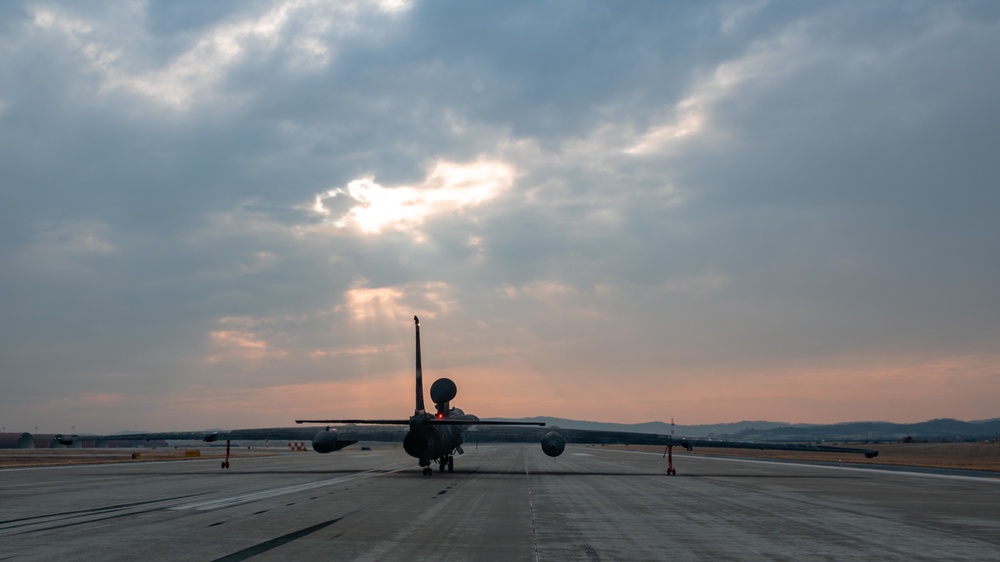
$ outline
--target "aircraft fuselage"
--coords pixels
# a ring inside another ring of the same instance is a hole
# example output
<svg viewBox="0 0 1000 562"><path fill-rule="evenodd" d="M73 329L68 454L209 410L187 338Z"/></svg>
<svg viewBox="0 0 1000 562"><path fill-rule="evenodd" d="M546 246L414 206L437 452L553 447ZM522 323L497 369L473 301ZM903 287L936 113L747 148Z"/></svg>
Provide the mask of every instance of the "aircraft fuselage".
<svg viewBox="0 0 1000 562"><path fill-rule="evenodd" d="M426 466L430 461L446 458L460 449L468 425L452 425L444 423L434 423L440 420L467 422L475 422L480 421L478 417L468 414L457 408L453 408L440 418L430 413L416 414L410 418L410 429L404 439L404 450L411 456L420 460L422 466Z"/></svg>

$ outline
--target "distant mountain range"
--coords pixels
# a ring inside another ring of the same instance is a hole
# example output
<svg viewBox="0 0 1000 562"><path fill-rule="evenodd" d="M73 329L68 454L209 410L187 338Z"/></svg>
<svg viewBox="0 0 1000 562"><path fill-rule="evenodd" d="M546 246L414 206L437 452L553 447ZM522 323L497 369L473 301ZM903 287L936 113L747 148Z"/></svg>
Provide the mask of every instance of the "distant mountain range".
<svg viewBox="0 0 1000 562"><path fill-rule="evenodd" d="M585 421L548 417L526 418L490 418L507 421L543 422L547 425L571 429L584 429L665 434L673 433L678 436L705 437L753 441L894 441L908 438L923 441L957 441L991 439L1000 436L1000 418L977 421L964 421L945 418L910 424L902 424L886 422L852 422L833 424L793 424L769 421L744 421L731 423L700 425L673 425L662 422L650 422L635 424L625 424Z"/></svg>

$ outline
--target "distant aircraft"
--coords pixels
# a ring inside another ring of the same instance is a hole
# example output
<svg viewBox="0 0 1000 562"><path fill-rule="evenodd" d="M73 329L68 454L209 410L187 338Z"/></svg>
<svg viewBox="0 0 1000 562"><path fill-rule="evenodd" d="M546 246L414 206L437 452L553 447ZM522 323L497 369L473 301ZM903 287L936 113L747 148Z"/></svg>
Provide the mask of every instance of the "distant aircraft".
<svg viewBox="0 0 1000 562"><path fill-rule="evenodd" d="M405 452L418 460L425 476L432 476L435 462L441 472L454 470L454 454L464 454L462 445L469 442L482 443L539 443L547 456L556 457L563 453L567 443L580 444L655 445L664 447L668 462L667 475L676 475L672 460L672 448L679 445L689 451L696 447L706 447L856 453L872 459L879 454L877 450L804 444L766 443L696 439L666 435L629 432L532 427L546 425L538 422L484 421L449 404L457 394L457 385L448 378L437 379L430 387L430 396L435 405L434 413L425 411L422 375L419 319L414 315L416 342L416 389L414 414L407 419L356 419L296 420L297 424L335 424L339 426L239 429L226 431L137 433L102 436L58 436L59 442L69 445L78 440L201 440L206 442L227 441L226 456L221 465L224 470L230 467L230 443L235 440L268 440L311 441L313 449L319 453L330 453L361 441L402 442Z"/></svg>

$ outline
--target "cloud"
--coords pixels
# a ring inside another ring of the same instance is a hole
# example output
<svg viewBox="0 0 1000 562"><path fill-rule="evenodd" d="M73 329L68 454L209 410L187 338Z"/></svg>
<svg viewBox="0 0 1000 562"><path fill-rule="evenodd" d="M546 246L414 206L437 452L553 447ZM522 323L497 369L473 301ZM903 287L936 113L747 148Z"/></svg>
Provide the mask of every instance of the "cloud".
<svg viewBox="0 0 1000 562"><path fill-rule="evenodd" d="M338 40L367 32L370 24L368 11L390 15L405 12L411 3L403 1L337 2L289 1L271 5L261 12L231 17L205 29L202 34L158 68L144 69L144 61L134 56L127 39L139 43L145 38L130 35L123 38L110 30L105 22L78 15L69 10L48 6L33 6L32 23L36 28L60 36L68 49L87 62L86 67L101 78L101 93L122 89L133 92L166 109L180 111L208 102L217 107L240 102L242 97L226 91L224 81L243 66L274 56L282 58L286 70L305 72L321 69L331 63ZM126 12L133 25L144 19L144 13L134 7Z"/></svg>
<svg viewBox="0 0 1000 562"><path fill-rule="evenodd" d="M364 286L365 281L361 280L358 286L345 292L344 297L344 307L352 320L358 322L396 323L401 324L414 315L435 318L447 314L455 304L451 294L453 290L447 283L441 282L411 283L399 286L371 288Z"/></svg>
<svg viewBox="0 0 1000 562"><path fill-rule="evenodd" d="M795 421L810 413L865 415L894 396L882 373L914 381L892 415L996 417L966 390L988 379L1000 330L996 290L1000 167L994 158L1000 12L983 4L869 2L864 5L708 2L588 5L290 1L278 3L6 3L0 7L0 293L0 369L6 376L0 407L29 426L50 391L126 395L107 407L129 426L151 428L143 419L171 420L163 401L195 417L213 395L261 412L269 388L290 397L268 420L291 420L290 404L316 390L333 395L310 403L340 408L344 385L410 385L413 314L424 320L427 370L489 378L489 392L460 381L477 413L531 403L539 414L606 411L625 418L673 415L713 422L743 413ZM947 379L923 376L947 371L956 391L935 402ZM73 417L48 409L52 423ZM136 409L127 396L152 404Z"/></svg>
<svg viewBox="0 0 1000 562"><path fill-rule="evenodd" d="M228 360L258 361L269 358L280 357L287 353L283 351L271 349L267 342L259 339L254 333L246 331L220 330L209 333L212 344L217 353L207 358L208 363L215 363Z"/></svg>
<svg viewBox="0 0 1000 562"><path fill-rule="evenodd" d="M504 163L480 159L476 162L464 164L441 161L435 163L422 183L415 186L382 187L370 177L353 180L344 188L338 188L317 196L311 209L339 228L354 226L365 234L378 234L385 229L406 230L417 228L433 216L445 213L454 213L485 204L499 196L513 184L514 170ZM352 199L345 210L336 215L327 205L336 205L338 196Z"/></svg>
<svg viewBox="0 0 1000 562"><path fill-rule="evenodd" d="M33 254L56 254L64 257L81 256L97 256L111 254L116 251L116 247L110 240L112 233L109 225L96 222L79 222L67 224L55 224L47 226L37 233L35 242L28 251Z"/></svg>
<svg viewBox="0 0 1000 562"><path fill-rule="evenodd" d="M527 298L536 300L547 301L560 298L560 296L572 294L576 292L573 288L560 283L549 281L537 281L532 283L518 287L512 286L506 286L503 291L508 298L513 300Z"/></svg>

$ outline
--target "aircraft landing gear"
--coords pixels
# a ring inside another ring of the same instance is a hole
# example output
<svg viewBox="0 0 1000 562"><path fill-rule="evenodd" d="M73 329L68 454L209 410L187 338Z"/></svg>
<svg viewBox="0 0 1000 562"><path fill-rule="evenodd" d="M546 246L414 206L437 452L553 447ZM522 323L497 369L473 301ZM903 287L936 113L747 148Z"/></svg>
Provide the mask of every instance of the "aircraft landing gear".
<svg viewBox="0 0 1000 562"><path fill-rule="evenodd" d="M446 455L438 460L439 468L439 472L445 472L446 470L449 472L454 472L454 457L451 455Z"/></svg>
<svg viewBox="0 0 1000 562"><path fill-rule="evenodd" d="M439 472L454 472L454 456L451 454L447 454L437 459L419 459L418 464L424 468L422 472L424 476L431 476L434 471L433 465L436 463Z"/></svg>
<svg viewBox="0 0 1000 562"><path fill-rule="evenodd" d="M231 441L227 440L227 444L225 458L221 465L221 469L228 469L230 466L229 458L230 460L230 442Z"/></svg>
<svg viewBox="0 0 1000 562"><path fill-rule="evenodd" d="M676 475L676 471L673 467L672 460L672 446L667 446L666 455L668 459L668 465L667 474L672 476Z"/></svg>

